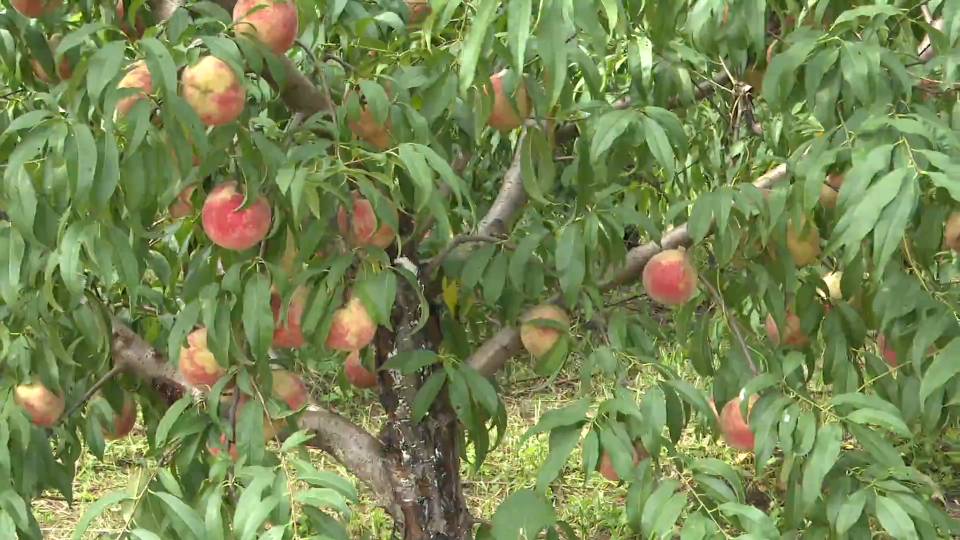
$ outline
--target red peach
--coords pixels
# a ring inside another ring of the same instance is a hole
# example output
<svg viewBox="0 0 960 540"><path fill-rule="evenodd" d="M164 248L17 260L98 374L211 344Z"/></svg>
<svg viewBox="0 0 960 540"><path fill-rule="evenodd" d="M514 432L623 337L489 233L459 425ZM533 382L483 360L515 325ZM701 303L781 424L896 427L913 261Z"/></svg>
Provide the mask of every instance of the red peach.
<svg viewBox="0 0 960 540"><path fill-rule="evenodd" d="M747 420L745 421L740 412L739 408L741 401L741 397L736 397L727 402L720 415L720 425L721 433L725 442L733 448L740 450L752 450L754 446L754 435L748 424L750 411L759 397L755 394L750 397L747 412Z"/></svg>
<svg viewBox="0 0 960 540"><path fill-rule="evenodd" d="M353 201L353 211L350 215L343 206L339 207L337 215L338 228L344 237L348 237L351 244L356 245L368 244L384 249L390 245L396 237L395 233L387 223L379 223L377 216L370 201L362 197L355 191L351 194ZM395 207L391 205L390 210L395 219L399 219L399 215Z"/></svg>
<svg viewBox="0 0 960 540"><path fill-rule="evenodd" d="M282 299L280 295L275 293L271 294L271 305L275 326L272 342L272 346L279 348L297 348L303 345L305 340L300 325L304 304L309 293L309 288L300 285L294 293L288 307L286 321L279 321L282 304Z"/></svg>
<svg viewBox="0 0 960 540"><path fill-rule="evenodd" d="M785 336L782 340L782 344L786 346L799 347L803 345L807 342L807 337L802 332L800 325L800 321L797 315L789 310L786 315L785 328L786 329ZM765 323L765 329L770 340L776 345L781 345L781 337L780 330L777 326L772 314L768 314Z"/></svg>
<svg viewBox="0 0 960 540"><path fill-rule="evenodd" d="M876 342L877 346L882 352L882 357L884 360L890 367L895 368L898 366L897 354L893 348L888 346L885 341L885 336L882 334L877 337ZM936 352L936 348L934 345L930 345L926 352L926 356L933 356Z"/></svg>
<svg viewBox="0 0 960 540"><path fill-rule="evenodd" d="M283 55L292 47L298 32L298 14L296 4L291 1L251 0L239 0L235 5L233 11L233 20L239 33L250 35L255 37L265 44L274 54ZM249 15L249 11L256 6L267 6Z"/></svg>
<svg viewBox="0 0 960 540"><path fill-rule="evenodd" d="M116 440L126 436L132 430L136 423L137 417L137 403L129 393L124 393L124 400L120 414L114 414L112 427L103 426L102 429L105 439L112 440Z"/></svg>
<svg viewBox="0 0 960 540"><path fill-rule="evenodd" d="M406 0L406 3L410 12L410 22L418 22L425 18L431 11L428 0Z"/></svg>
<svg viewBox="0 0 960 540"><path fill-rule="evenodd" d="M181 78L183 97L197 113L203 123L208 126L219 126L235 121L241 114L245 105L246 91L244 83L227 63L211 54L200 59L197 63L184 68Z"/></svg>
<svg viewBox="0 0 960 540"><path fill-rule="evenodd" d="M57 65L57 74L60 80L69 80L72 74L72 67L66 55L63 55ZM30 63L37 78L45 83L49 84L51 80L37 59L31 59ZM56 49L62 40L61 34L55 34L47 41L52 54Z"/></svg>
<svg viewBox="0 0 960 540"><path fill-rule="evenodd" d="M116 109L119 114L126 114L137 100L144 98L148 98L148 94L152 92L152 79L148 68L143 60L132 63L131 68L118 83L118 88L137 88L141 90L133 95L119 99L116 105Z"/></svg>
<svg viewBox="0 0 960 540"><path fill-rule="evenodd" d="M207 331L204 327L190 333L187 338L187 347L181 347L179 363L179 371L187 383L207 392L226 372L225 368L219 364L207 344Z"/></svg>
<svg viewBox="0 0 960 540"><path fill-rule="evenodd" d="M212 456L218 456L223 449L223 448L228 446L228 453L232 461L238 461L238 451L235 444L227 444L226 434L221 434L219 445L209 445L208 448Z"/></svg>
<svg viewBox="0 0 960 540"><path fill-rule="evenodd" d="M359 298L353 297L342 307L336 310L333 316L331 325L326 340L326 347L333 350L348 351L357 351L372 342L376 332L376 326Z"/></svg>
<svg viewBox="0 0 960 540"><path fill-rule="evenodd" d="M690 262L685 252L680 250L671 249L662 251L651 258L644 268L642 274L642 284L648 295L656 302L669 306L675 306L687 302L696 293L698 285L698 273L696 269Z"/></svg>
<svg viewBox="0 0 960 540"><path fill-rule="evenodd" d="M553 304L541 304L529 310L521 317L520 338L525 349L535 358L540 358L550 351L560 337L562 331L546 326L540 326L530 321L537 319L547 319L555 321L566 327L570 325L569 317L561 308Z"/></svg>
<svg viewBox="0 0 960 540"><path fill-rule="evenodd" d="M392 124L389 115L383 125L377 122L371 110L365 105L361 105L359 117L355 119L351 119L349 114L346 119L347 126L351 133L370 144L375 148L382 151L392 147L390 129ZM346 100L349 95L352 90L348 90L344 100Z"/></svg>
<svg viewBox="0 0 960 540"><path fill-rule="evenodd" d="M270 230L272 214L271 208L265 197L258 195L252 203L244 209L240 209L245 196L237 190L237 182L231 180L218 185L210 192L203 205L201 213L202 226L208 237L218 246L232 250L242 250L250 248L262 241Z"/></svg>
<svg viewBox="0 0 960 540"><path fill-rule="evenodd" d="M175 200L169 206L168 210L172 219L179 219L193 214L194 208L191 200L191 196L196 187L195 183L187 186L180 192Z"/></svg>
<svg viewBox="0 0 960 540"><path fill-rule="evenodd" d="M960 253L960 212L952 212L945 223L943 237L943 247L953 250L955 252Z"/></svg>
<svg viewBox="0 0 960 540"><path fill-rule="evenodd" d="M344 374L348 381L357 388L371 388L377 386L377 374L364 367L361 360L359 351L353 351L347 357L344 364Z"/></svg>
<svg viewBox="0 0 960 540"><path fill-rule="evenodd" d="M309 394L305 384L300 376L288 370L279 369L272 371L272 394L286 403L292 411L299 410L307 404L309 399Z"/></svg>
<svg viewBox="0 0 960 540"><path fill-rule="evenodd" d="M787 232L787 245L796 266L799 267L805 266L814 262L820 254L820 238L818 230L815 223L809 223L804 217L800 223L799 231L793 223L792 220L788 221Z"/></svg>
<svg viewBox="0 0 960 540"><path fill-rule="evenodd" d="M64 0L10 0L10 5L18 12L25 17L30 18L38 18L57 9L62 6Z"/></svg>
<svg viewBox="0 0 960 540"><path fill-rule="evenodd" d="M17 385L14 389L14 402L24 408L33 424L42 427L51 427L57 424L65 408L65 398L63 393L55 394L47 388L35 377L30 384Z"/></svg>
<svg viewBox="0 0 960 540"><path fill-rule="evenodd" d="M603 451L599 464L598 469L601 475L610 480L615 482L619 481L619 476L615 470L611 459L607 451ZM647 458L648 454L639 440L634 443L633 452L633 462L634 466L638 465L641 460Z"/></svg>
<svg viewBox="0 0 960 540"><path fill-rule="evenodd" d="M139 14L136 15L133 29L125 19L125 8L122 0L117 0L116 3L117 16L121 21L121 30L131 41L135 41L141 38L145 31L145 26L142 19Z"/></svg>
<svg viewBox="0 0 960 540"><path fill-rule="evenodd" d="M522 80L518 85L514 95L517 108L513 106L504 91L502 78L508 73L506 69L491 76L490 80L494 94L494 100L487 123L491 127L502 132L510 131L520 126L530 113L530 101Z"/></svg>

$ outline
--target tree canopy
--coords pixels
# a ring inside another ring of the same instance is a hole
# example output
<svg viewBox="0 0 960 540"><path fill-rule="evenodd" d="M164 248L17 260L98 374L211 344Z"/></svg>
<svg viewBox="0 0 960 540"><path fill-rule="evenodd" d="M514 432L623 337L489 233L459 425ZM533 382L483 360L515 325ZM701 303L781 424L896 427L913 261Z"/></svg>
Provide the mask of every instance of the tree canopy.
<svg viewBox="0 0 960 540"><path fill-rule="evenodd" d="M0 538L42 538L30 501L52 490L71 502L77 459L86 452L103 459L106 440L124 437L140 419L156 466L128 490L107 494L88 509L73 536L80 539L97 513L121 504L128 519L120 537L147 540L348 538L344 524L361 489L372 495L403 539L577 538L580 524L560 520L549 485L576 469L624 484L628 526L642 538L943 538L960 536L940 472L959 463L948 434L960 426L960 338L957 254L960 250L960 1L815 0L300 0L5 0L0 11L0 212L0 390ZM498 376L510 362L524 363L548 384L563 372L579 380L580 398L544 414L523 437L548 437L549 451L529 488L510 492L489 520L474 516L463 497L461 471L479 468L509 430ZM375 394L385 416L380 433L371 433L325 405L318 379ZM747 456L735 463L678 450L677 442L694 431ZM761 511L744 494L745 477L767 479L773 503ZM343 465L359 483L312 464L306 449L319 448ZM637 368L657 376L637 400L628 376ZM587 389L612 382L613 391L601 399Z"/></svg>

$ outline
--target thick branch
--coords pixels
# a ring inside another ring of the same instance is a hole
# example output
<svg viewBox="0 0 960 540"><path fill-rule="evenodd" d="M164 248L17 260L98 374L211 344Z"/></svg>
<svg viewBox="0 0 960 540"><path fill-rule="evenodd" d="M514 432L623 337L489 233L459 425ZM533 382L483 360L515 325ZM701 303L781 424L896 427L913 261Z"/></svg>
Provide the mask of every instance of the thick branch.
<svg viewBox="0 0 960 540"><path fill-rule="evenodd" d="M508 224L516 213L527 201L527 194L522 184L521 173L522 145L526 135L526 128L524 128L517 141L515 154L511 164L505 174L498 194L488 213L481 221L476 232L477 236L503 236L509 232Z"/></svg>
<svg viewBox="0 0 960 540"><path fill-rule="evenodd" d="M669 231L662 236L660 244L653 242L636 247L628 252L625 264L616 272L612 278L600 287L602 291L609 291L629 282L635 281L639 277L648 261L656 254L663 250L689 245L690 239L686 223ZM466 362L486 376L492 375L504 365L521 347L519 333L515 327L511 326L502 329L489 340L477 349L473 355ZM768 188L788 175L786 164L781 164L768 172L752 183L759 188Z"/></svg>
<svg viewBox="0 0 960 540"><path fill-rule="evenodd" d="M311 403L300 416L298 424L301 429L311 430L317 435L309 443L327 452L372 489L378 501L390 511L395 512L395 499L389 472L390 467L384 456L382 445L376 438L346 418ZM201 394L184 380L182 376L165 357L121 321L114 319L113 324L113 354L115 365L144 379L176 385L184 391Z"/></svg>

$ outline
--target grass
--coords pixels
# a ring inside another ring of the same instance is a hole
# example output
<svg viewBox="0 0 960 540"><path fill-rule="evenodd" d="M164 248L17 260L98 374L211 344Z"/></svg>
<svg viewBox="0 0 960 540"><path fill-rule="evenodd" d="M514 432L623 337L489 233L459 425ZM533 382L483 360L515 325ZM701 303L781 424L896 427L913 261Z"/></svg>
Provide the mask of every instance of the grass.
<svg viewBox="0 0 960 540"><path fill-rule="evenodd" d="M478 471L464 463L463 471L464 492L475 518L488 520L505 497L519 487L534 487L538 470L548 454L547 436L530 437L521 443L521 436L547 411L567 404L580 395L579 367L575 360L552 382L533 377L524 360L519 359L502 378L502 395L508 415L507 432L499 447L490 453ZM146 458L147 448L142 432L135 430L132 435L119 441L109 442L103 462L86 453L79 462L74 487L75 505L70 507L60 498L53 496L36 499L34 508L46 540L70 539L77 522L87 507L105 493L126 487L144 467L151 468L156 464ZM581 537L596 540L618 539L632 537L627 527L625 505L626 489L594 473L586 483L580 465L580 452L577 448L548 495L558 510L560 518L570 523ZM716 457L740 464L748 484L748 501L762 507L770 500L764 493L775 489L775 467L767 468L769 478L751 480L752 462L750 454L738 454L694 428L691 423L679 444L679 450L697 457ZM373 393L324 385L324 402L376 434L383 417ZM393 525L382 509L376 507L361 489L361 501L355 505L349 526L351 538L385 539L390 537ZM85 539L113 538L126 522L121 510L113 506L91 524ZM655 381L652 371L634 363L626 384L640 399L645 389ZM349 473L322 453L314 452L310 455L318 469L335 471L349 478ZM613 381L602 381L596 377L588 393L599 399L612 395ZM685 363L674 357L674 364L679 368Z"/></svg>

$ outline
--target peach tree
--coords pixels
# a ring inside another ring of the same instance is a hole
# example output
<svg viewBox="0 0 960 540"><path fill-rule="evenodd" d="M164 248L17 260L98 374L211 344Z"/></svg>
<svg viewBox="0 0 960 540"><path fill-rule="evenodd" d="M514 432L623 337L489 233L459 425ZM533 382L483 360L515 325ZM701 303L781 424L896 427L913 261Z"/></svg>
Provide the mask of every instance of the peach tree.
<svg viewBox="0 0 960 540"><path fill-rule="evenodd" d="M52 489L71 501L77 458L129 433L140 412L156 467L128 489L108 494L88 508L73 537L80 538L96 514L119 504L127 521L120 537L144 540L348 538L344 524L358 493L352 482L309 461L306 448L319 448L341 463L393 520L395 537L422 539L578 537L579 524L560 521L549 485L575 468L626 484L625 517L639 538L943 538L958 535L939 476L960 411L957 253L960 249L960 102L957 95L960 5L952 1L758 0L326 0L322 2L254 0L4 0L0 17L2 187L0 191L0 344L4 397L0 415L0 538L41 538L30 500ZM497 374L510 361L527 362L541 378L576 369L583 386L608 378L618 388L608 399L586 397L545 413L525 437L548 437L549 452L530 488L511 492L488 521L476 518L464 499L461 470L478 466L509 430ZM323 404L308 382L336 377L376 395L386 416L381 433L370 433ZM680 437L697 430L747 455L740 466L678 450ZM658 378L638 399L625 386L629 357ZM751 506L743 488L747 478L772 478L769 509ZM690 370L664 362L664 350L681 351Z"/></svg>

